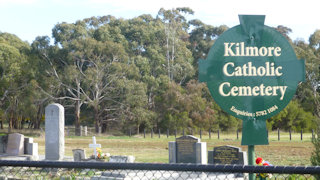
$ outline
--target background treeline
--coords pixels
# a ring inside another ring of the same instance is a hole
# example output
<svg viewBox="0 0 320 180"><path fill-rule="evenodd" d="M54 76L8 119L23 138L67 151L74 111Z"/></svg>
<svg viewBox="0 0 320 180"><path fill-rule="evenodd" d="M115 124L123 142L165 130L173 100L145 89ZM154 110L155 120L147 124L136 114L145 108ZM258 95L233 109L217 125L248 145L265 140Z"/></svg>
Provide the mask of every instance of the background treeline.
<svg viewBox="0 0 320 180"><path fill-rule="evenodd" d="M52 30L52 39L46 36L38 37L30 44L22 41L15 35L7 33L0 33L0 107L1 129L4 123L8 123L9 128L39 128L44 121L44 108L50 103L54 102L61 103L66 109L66 124L75 124L76 130L82 125L94 125L97 132L100 126L103 132L115 130L125 130L131 128L138 132L146 128L178 130L192 128L212 129L229 130L242 129L241 121L223 112L212 99L205 84L199 83L197 79L198 70L197 63L199 58L205 58L214 41L229 27L208 25L198 20L187 20L192 18L193 11L188 8L178 8L170 10L160 9L157 16L145 15L130 19L116 18L112 16L93 17L81 20L74 23L57 23ZM294 98L288 106L276 116L268 120L268 129L274 129L311 130L320 116L319 86L320 76L319 72L320 56L320 30L315 31L310 37L309 42L298 40L292 41L288 35L292 30L284 26L274 27L285 36L292 44L298 57L306 60L306 82L299 85L298 90Z"/></svg>

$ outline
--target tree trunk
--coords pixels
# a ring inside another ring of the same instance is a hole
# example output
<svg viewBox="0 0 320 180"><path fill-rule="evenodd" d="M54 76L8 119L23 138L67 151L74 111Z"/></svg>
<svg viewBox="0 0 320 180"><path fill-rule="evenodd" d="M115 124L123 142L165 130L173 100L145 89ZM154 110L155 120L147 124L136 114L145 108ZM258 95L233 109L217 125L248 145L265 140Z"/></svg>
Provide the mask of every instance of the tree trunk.
<svg viewBox="0 0 320 180"><path fill-rule="evenodd" d="M81 136L80 121L80 102L81 101L77 100L75 106L75 135L77 136Z"/></svg>
<svg viewBox="0 0 320 180"><path fill-rule="evenodd" d="M43 105L41 104L38 105L38 110L36 119L34 123L30 123L34 125L34 127L33 125L34 129L40 129L40 124L42 117L42 113L43 115L42 111L43 107L42 109Z"/></svg>
<svg viewBox="0 0 320 180"><path fill-rule="evenodd" d="M99 133L99 128L101 125L101 124L98 113L100 113L98 111L98 107L94 107L94 113L95 127L95 132L98 133Z"/></svg>
<svg viewBox="0 0 320 180"><path fill-rule="evenodd" d="M80 121L80 112L81 104L80 100L76 100L75 109L75 135L77 136L81 136ZM77 97L77 98L81 99L80 88L80 83L78 79L76 79L77 89L77 93L76 91Z"/></svg>

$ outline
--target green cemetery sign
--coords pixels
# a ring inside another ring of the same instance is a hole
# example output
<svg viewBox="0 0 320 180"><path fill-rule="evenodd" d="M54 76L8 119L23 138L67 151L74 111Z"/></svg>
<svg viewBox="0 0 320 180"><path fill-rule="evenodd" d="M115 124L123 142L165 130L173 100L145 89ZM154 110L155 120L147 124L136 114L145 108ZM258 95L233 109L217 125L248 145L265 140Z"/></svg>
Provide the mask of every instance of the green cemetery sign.
<svg viewBox="0 0 320 180"><path fill-rule="evenodd" d="M228 30L219 37L211 48L209 52L206 60L199 60L199 80L206 83L215 102L225 111L234 116L243 120L243 126L242 145L257 145L268 144L266 125L266 120L275 115L285 108L295 94L298 84L305 80L305 71L304 60L298 60L293 49L285 37L273 28L264 25L265 16L259 16L239 15L240 25L234 27Z"/></svg>

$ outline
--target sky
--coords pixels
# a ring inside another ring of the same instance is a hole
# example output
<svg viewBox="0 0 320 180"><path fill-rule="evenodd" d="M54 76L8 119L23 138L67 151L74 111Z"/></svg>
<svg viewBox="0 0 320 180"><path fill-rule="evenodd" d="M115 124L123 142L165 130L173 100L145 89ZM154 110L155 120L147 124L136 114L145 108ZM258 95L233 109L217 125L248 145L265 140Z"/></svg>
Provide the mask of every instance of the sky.
<svg viewBox="0 0 320 180"><path fill-rule="evenodd" d="M292 33L288 35L294 40L302 39L308 42L309 36L320 28L319 0L263 0L186 0L119 0L0 0L0 32L6 32L17 35L21 39L30 43L38 36L47 36L51 37L52 29L56 24L64 22L73 23L79 20L95 16L99 16L112 15L118 18L130 19L143 14L150 14L155 18L160 8L170 9L180 7L189 7L195 11L194 15L189 15L187 19L198 19L207 24L215 26L225 25L232 27L239 24L238 14L266 15L265 25L275 27L279 25L283 25L292 29Z"/></svg>

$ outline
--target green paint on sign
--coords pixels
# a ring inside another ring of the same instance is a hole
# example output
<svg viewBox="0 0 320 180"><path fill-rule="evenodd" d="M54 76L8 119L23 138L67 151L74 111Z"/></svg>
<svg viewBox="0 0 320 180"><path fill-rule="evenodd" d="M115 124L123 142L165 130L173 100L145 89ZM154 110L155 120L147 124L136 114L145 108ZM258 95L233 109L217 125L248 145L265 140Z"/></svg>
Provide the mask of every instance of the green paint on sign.
<svg viewBox="0 0 320 180"><path fill-rule="evenodd" d="M221 35L215 42L209 51L207 59L199 61L199 81L207 83L210 92L215 101L223 110L232 115L243 120L243 126L242 145L259 145L268 144L266 125L265 120L275 115L285 108L295 94L299 82L305 81L305 69L304 60L298 60L293 49L285 37L274 29L264 25L265 16L259 16L239 15L240 25L233 27Z"/></svg>

